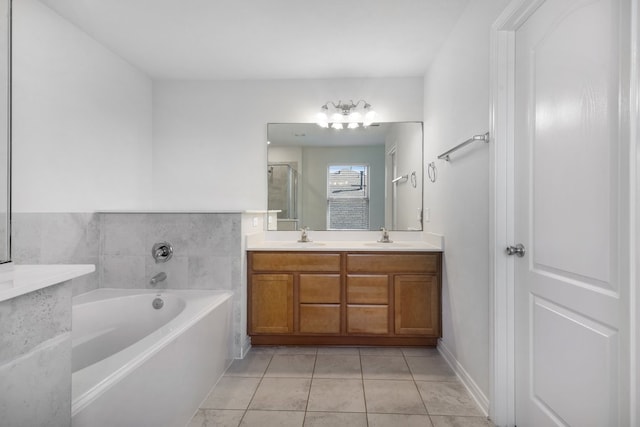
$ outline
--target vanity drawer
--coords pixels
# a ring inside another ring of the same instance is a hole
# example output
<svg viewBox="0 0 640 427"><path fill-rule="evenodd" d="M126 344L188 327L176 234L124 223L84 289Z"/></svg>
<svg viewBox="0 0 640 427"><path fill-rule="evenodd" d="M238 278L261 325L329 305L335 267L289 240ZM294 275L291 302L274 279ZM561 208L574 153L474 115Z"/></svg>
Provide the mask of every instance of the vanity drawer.
<svg viewBox="0 0 640 427"><path fill-rule="evenodd" d="M386 254L347 254L347 273L383 273L387 274L400 273L437 273L438 254Z"/></svg>
<svg viewBox="0 0 640 427"><path fill-rule="evenodd" d="M299 279L299 299L300 303L340 303L340 274L300 274Z"/></svg>
<svg viewBox="0 0 640 427"><path fill-rule="evenodd" d="M299 315L299 328L301 333L336 334L340 333L340 304L300 304Z"/></svg>
<svg viewBox="0 0 640 427"><path fill-rule="evenodd" d="M351 334L389 334L388 305L347 305L347 332Z"/></svg>
<svg viewBox="0 0 640 427"><path fill-rule="evenodd" d="M253 271L262 271L281 272L300 271L304 272L308 271L325 272L340 272L340 253L310 253L268 252L251 252L251 264Z"/></svg>
<svg viewBox="0 0 640 427"><path fill-rule="evenodd" d="M389 304L389 295L388 276L384 275L347 275L347 303L352 304Z"/></svg>

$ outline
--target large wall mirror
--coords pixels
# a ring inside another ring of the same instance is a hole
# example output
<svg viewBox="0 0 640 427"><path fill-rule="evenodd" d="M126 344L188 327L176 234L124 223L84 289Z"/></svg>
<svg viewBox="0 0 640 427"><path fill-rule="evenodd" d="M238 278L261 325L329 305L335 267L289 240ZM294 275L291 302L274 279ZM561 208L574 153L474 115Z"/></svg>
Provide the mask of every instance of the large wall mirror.
<svg viewBox="0 0 640 427"><path fill-rule="evenodd" d="M423 122L396 122L391 123L377 123L365 128L336 130L324 128L308 123L268 123L267 135L268 141L267 175L268 179L268 209L277 211L277 230L298 230L304 226L314 230L377 230L384 226L391 230L422 230L423 186Z"/></svg>
<svg viewBox="0 0 640 427"><path fill-rule="evenodd" d="M10 215L11 211L10 204L11 197L10 190L10 176L11 172L10 163L11 159L10 152L10 122L11 100L10 92L11 42L11 0L0 0L0 263L5 263L11 261L10 242Z"/></svg>

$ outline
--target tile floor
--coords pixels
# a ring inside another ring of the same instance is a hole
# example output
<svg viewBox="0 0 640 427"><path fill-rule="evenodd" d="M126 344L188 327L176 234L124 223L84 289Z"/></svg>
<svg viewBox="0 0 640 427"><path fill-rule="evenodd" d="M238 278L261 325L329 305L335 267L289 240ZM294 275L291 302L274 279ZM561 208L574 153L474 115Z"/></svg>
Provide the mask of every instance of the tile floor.
<svg viewBox="0 0 640 427"><path fill-rule="evenodd" d="M428 348L405 348L273 347L254 347L244 359L234 361L193 418L188 427L269 426L340 427L410 427L417 426L440 427L484 427L493 426L484 416L437 350Z"/></svg>

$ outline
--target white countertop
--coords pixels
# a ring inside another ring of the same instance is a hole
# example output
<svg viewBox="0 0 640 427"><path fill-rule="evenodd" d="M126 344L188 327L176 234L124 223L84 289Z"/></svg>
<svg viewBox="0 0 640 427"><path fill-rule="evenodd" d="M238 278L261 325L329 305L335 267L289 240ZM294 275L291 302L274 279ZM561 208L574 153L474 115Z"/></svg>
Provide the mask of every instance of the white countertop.
<svg viewBox="0 0 640 427"><path fill-rule="evenodd" d="M212 210L200 209L202 210L194 209L190 210L158 209L151 209L147 210L144 209L140 210L100 210L96 213L107 214L241 214L249 211L235 210ZM262 211L265 213L267 211Z"/></svg>
<svg viewBox="0 0 640 427"><path fill-rule="evenodd" d="M59 283L94 272L96 267L91 264L77 264L75 265L9 265L4 267L0 274L0 302Z"/></svg>
<svg viewBox="0 0 640 427"><path fill-rule="evenodd" d="M386 243L370 242L348 241L333 241L319 242L315 241L302 243L296 242L265 241L258 244L247 246L247 250L258 251L356 251L421 251L419 252L428 251L441 252L441 248L422 242L400 242Z"/></svg>
<svg viewBox="0 0 640 427"><path fill-rule="evenodd" d="M421 252L428 251L437 252L443 251L442 236L411 232L390 232L392 243L381 243L376 240L380 238L380 232L341 232L343 233L315 231L309 232L312 242L298 242L301 232L280 232L272 232L258 233L247 236L246 249L253 251L348 251Z"/></svg>

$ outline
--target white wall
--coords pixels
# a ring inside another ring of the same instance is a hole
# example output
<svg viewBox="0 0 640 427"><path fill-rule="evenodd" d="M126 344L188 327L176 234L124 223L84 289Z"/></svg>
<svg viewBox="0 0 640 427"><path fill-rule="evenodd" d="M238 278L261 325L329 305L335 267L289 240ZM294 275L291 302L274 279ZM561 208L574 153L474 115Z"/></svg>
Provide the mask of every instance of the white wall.
<svg viewBox="0 0 640 427"><path fill-rule="evenodd" d="M101 209L138 209L151 205L151 150L152 84L149 78L36 0L20 0L13 3L13 212L89 212Z"/></svg>
<svg viewBox="0 0 640 427"><path fill-rule="evenodd" d="M267 207L266 140L266 124L270 122L312 122L321 105L328 101L367 99L380 115L380 121L423 121L423 78L391 79L284 80L246 81L160 81L154 83L153 122L153 208L227 210L250 209L263 209Z"/></svg>
<svg viewBox="0 0 640 427"><path fill-rule="evenodd" d="M485 396L489 398L489 325L489 148L481 143L476 143L451 156L452 162L436 161L438 172L436 184L425 179L425 209L431 209L431 221L425 224L425 230L445 235L443 290L443 343L461 365ZM435 160L437 155L475 134L485 133L489 128L489 30L492 23L507 4L509 0L488 0L481 2L470 2L425 77L425 164Z"/></svg>

